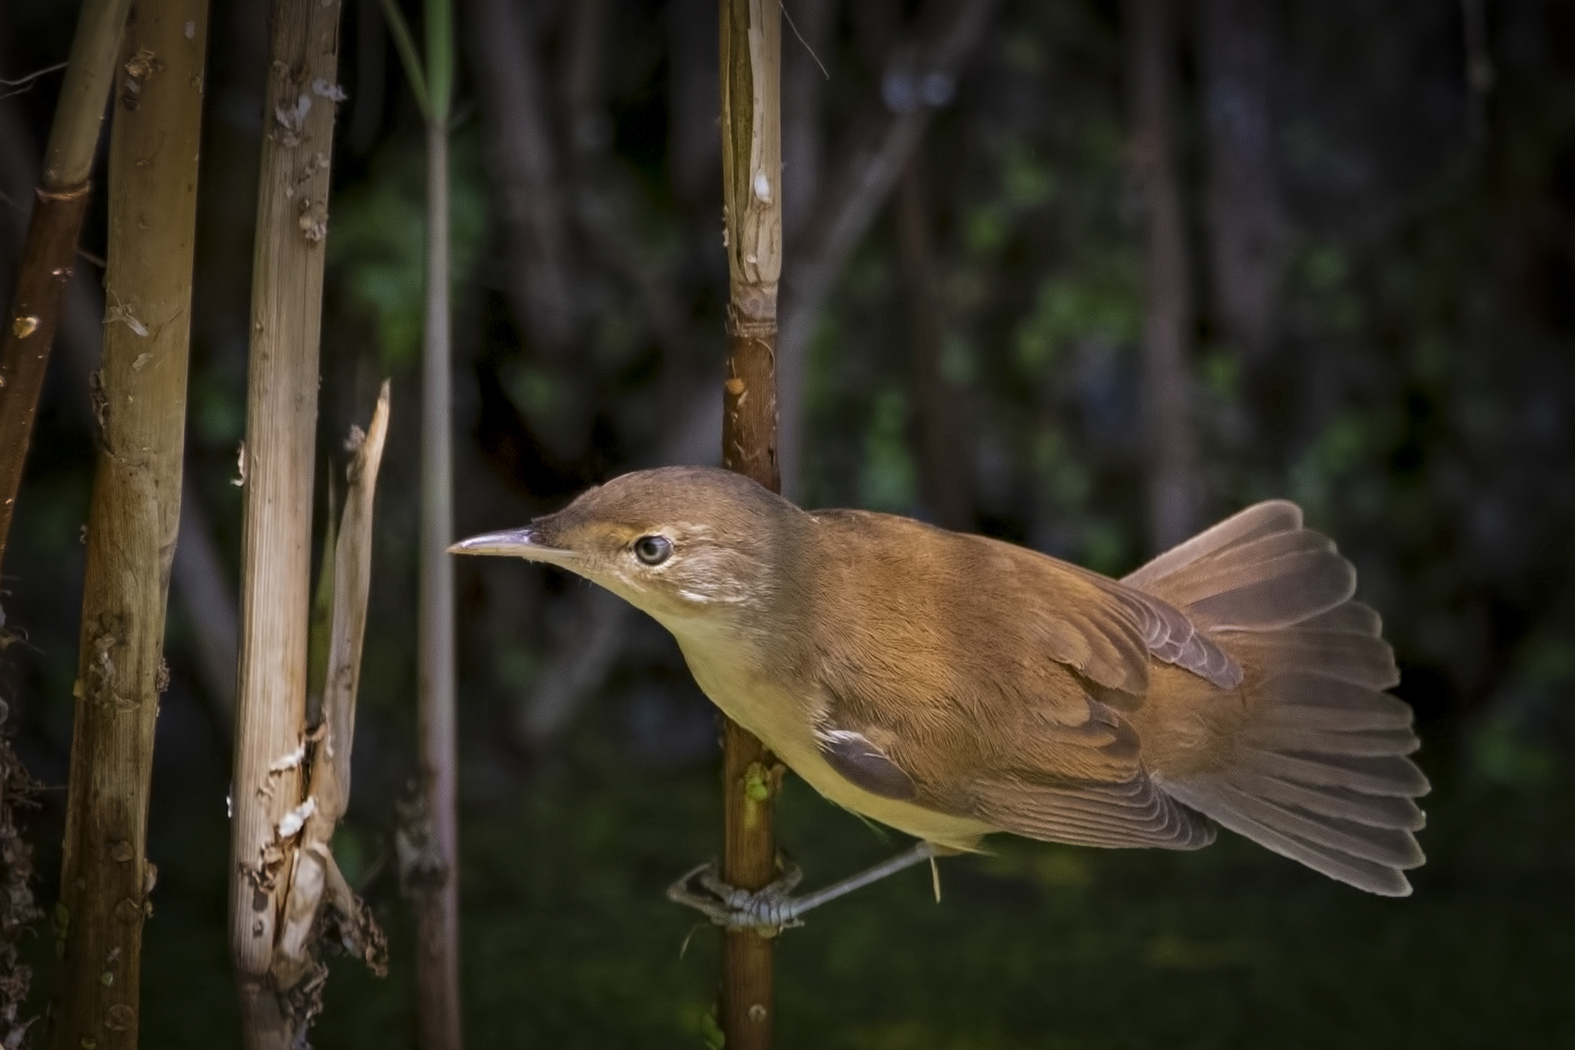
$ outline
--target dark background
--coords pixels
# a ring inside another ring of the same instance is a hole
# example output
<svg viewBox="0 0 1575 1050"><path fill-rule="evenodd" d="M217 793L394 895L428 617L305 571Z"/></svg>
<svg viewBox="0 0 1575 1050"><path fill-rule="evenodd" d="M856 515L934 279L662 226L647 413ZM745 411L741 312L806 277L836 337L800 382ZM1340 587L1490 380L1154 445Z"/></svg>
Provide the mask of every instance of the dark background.
<svg viewBox="0 0 1575 1050"><path fill-rule="evenodd" d="M1199 525L1263 496L1290 496L1350 555L1398 653L1434 790L1412 899L1372 899L1229 836L1198 855L1095 851L1002 840L995 855L942 862L943 904L918 871L825 908L779 943L779 1036L783 1047L940 1050L1052 1048L1575 1045L1571 685L1575 678L1575 10L1555 0L1198 0L1179 9L1173 127L1194 279L1188 395L1198 454ZM843 268L811 342L799 498L945 518L934 485L961 478L964 524L1117 574L1144 559L1143 201L1132 171L1122 7L1094 0L1007 1L917 150L930 269L915 272L890 201ZM715 7L709 0L459 4L462 81L454 148L457 533L517 525L599 479L660 461L714 461L725 283L715 114ZM575 580L517 563L460 564L463 973L467 1034L474 1047L694 1046L715 992L718 936L661 898L667 881L718 849L714 719L664 633ZM186 504L173 592L148 852L161 871L146 939L144 1046L239 1046L224 927L239 489L230 484L244 424L247 298L266 46L265 4L241 0L214 8L202 170ZM315 1043L322 1047L414 1046L412 932L392 853L397 811L414 769L414 606L423 167L420 120L372 0L346 3L324 337L319 450L337 465L345 429L368 416L380 376L393 376L393 427L378 500L377 559L355 754L355 798L334 850L391 935L389 978L336 961ZM103 200L89 219L4 568L0 685L18 753L47 787L27 817L45 910L55 900L93 436L87 386L102 316ZM786 0L830 75L790 97L787 196L790 230L873 104L914 13L897 0ZM0 273L7 289L59 74L0 100ZM789 779L780 840L819 884L898 846ZM21 0L0 9L0 76L12 78L66 57L75 5ZM53 964L47 918L29 942L42 1012ZM914 366L920 316L938 317L939 373ZM507 152L523 142L551 164L523 186ZM821 76L785 27L787 77ZM930 427L958 435L950 465L923 449ZM532 107L497 89L509 69L531 86ZM503 11L511 31L477 31L481 11Z"/></svg>

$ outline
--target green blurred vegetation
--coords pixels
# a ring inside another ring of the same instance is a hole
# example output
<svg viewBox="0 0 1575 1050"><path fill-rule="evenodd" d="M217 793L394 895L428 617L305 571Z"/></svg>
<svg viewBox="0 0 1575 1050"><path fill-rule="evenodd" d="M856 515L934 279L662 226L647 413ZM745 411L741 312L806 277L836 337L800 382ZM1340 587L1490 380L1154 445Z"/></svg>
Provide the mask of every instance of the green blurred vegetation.
<svg viewBox="0 0 1575 1050"><path fill-rule="evenodd" d="M1575 1039L1575 1018L1560 990L1575 958L1563 903L1575 865L1568 775L1534 787L1446 781L1432 800L1428 866L1415 873L1416 896L1398 901L1370 897L1322 878L1230 835L1198 854L1091 850L998 839L992 855L941 860L942 902L933 901L928 871L910 872L822 910L778 942L779 1045L844 1050L1039 1050L1046 1048L1319 1048L1562 1046ZM711 771L638 767L597 728L612 713L598 703L572 739L505 798L467 810L463 851L464 975L468 1041L495 1048L699 1047L715 986L719 934L664 902L665 883L715 849L716 794ZM199 853L164 853L159 912L148 928L147 1017L149 1045L235 1047L233 993L217 929L225 907L222 888L210 875L224 854L211 847ZM380 982L349 960L337 960L314 1045L346 1049L414 1046L412 930L385 865L366 889L391 936L391 974ZM893 846L789 777L781 811L781 841L817 883L884 857ZM349 861L389 851L388 829L356 824L335 843ZM183 828L191 840L218 844L222 821L211 813L209 834Z"/></svg>
<svg viewBox="0 0 1575 1050"><path fill-rule="evenodd" d="M389 371L409 370L418 363L422 337L426 200L424 143L413 136L390 141L373 158L363 179L337 196L334 205L334 236L328 243L329 265L342 272L350 300L348 309L369 311L374 321L380 366ZM489 208L475 130L453 139L450 148L450 284L461 287L469 282L486 237Z"/></svg>

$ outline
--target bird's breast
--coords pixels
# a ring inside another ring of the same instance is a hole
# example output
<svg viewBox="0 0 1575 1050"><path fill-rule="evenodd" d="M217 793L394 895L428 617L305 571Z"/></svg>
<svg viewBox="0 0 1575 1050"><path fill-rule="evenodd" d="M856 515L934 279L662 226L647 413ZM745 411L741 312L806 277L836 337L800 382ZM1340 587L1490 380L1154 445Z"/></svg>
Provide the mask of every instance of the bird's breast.
<svg viewBox="0 0 1575 1050"><path fill-rule="evenodd" d="M674 632L698 686L730 718L752 734L820 794L840 806L927 841L962 850L976 849L979 838L997 829L972 818L930 810L905 801L884 797L859 787L839 774L824 757L814 729L826 711L826 701L814 684L788 672L775 672L748 657L744 648Z"/></svg>
<svg viewBox="0 0 1575 1050"><path fill-rule="evenodd" d="M815 747L812 728L822 712L816 709L814 691L791 674L772 673L750 645L732 636L698 630L674 631L689 668L700 688L723 712L782 757Z"/></svg>

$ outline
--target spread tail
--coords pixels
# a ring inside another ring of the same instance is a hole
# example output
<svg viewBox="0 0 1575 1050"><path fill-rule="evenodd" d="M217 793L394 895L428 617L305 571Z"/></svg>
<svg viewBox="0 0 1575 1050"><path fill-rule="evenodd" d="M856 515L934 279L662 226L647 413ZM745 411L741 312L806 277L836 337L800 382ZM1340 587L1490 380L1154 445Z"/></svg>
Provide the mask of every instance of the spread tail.
<svg viewBox="0 0 1575 1050"><path fill-rule="evenodd" d="M1413 834L1425 820L1414 799L1430 789L1424 775L1407 756L1418 747L1409 706L1384 692L1400 679L1376 612L1353 599L1355 571L1327 538L1303 528L1300 508L1283 500L1255 505L1146 564L1122 582L1170 601L1240 662L1246 673L1240 688L1247 707L1230 760L1201 771L1155 775L1156 782L1173 798L1268 848L1334 878L1373 893L1398 897L1411 893L1404 871L1424 863Z"/></svg>

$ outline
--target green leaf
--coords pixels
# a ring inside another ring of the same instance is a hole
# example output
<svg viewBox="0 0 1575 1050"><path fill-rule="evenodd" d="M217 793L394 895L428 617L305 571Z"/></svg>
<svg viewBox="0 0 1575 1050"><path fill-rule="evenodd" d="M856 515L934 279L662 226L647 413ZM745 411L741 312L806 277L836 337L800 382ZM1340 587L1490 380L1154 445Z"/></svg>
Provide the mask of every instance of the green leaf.
<svg viewBox="0 0 1575 1050"><path fill-rule="evenodd" d="M702 1013L699 1019L700 1034L708 1050L724 1050L726 1043L726 1037L713 1013Z"/></svg>

